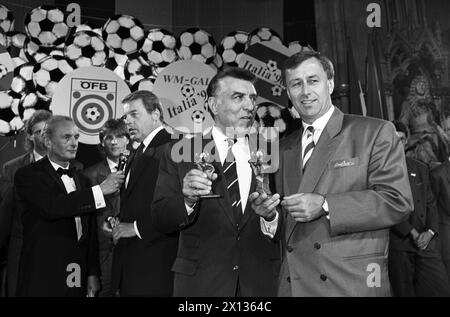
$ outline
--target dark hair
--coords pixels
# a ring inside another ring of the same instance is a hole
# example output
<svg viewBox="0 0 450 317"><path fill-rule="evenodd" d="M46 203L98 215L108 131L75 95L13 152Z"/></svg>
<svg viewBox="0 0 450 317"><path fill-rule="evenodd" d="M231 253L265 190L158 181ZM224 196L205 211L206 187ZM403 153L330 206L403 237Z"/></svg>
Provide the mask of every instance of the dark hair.
<svg viewBox="0 0 450 317"><path fill-rule="evenodd" d="M36 110L25 123L25 130L28 135L32 135L33 133L33 127L37 124L41 122L46 122L49 118L53 117L51 112L46 110L40 109L41 110ZM27 138L26 137L24 146L27 151L32 151L34 148L34 143Z"/></svg>
<svg viewBox="0 0 450 317"><path fill-rule="evenodd" d="M163 123L164 121L162 108L158 98L155 94L149 91L145 90L140 90L133 92L126 96L122 101L123 104L132 102L133 101L137 100L141 100L145 108L148 113L151 113L156 110L159 110L160 114L160 119Z"/></svg>
<svg viewBox="0 0 450 317"><path fill-rule="evenodd" d="M286 85L286 71L297 68L301 64L305 61L311 58L314 58L318 60L322 66L329 80L334 78L334 70L333 63L325 56L316 51L312 50L310 51L303 51L295 54L291 56L284 61L282 65L282 71L283 81Z"/></svg>
<svg viewBox="0 0 450 317"><path fill-rule="evenodd" d="M401 132L403 132L405 135L407 139L408 137L408 131L407 127L403 122L396 120L392 121L393 125L394 124L396 131Z"/></svg>
<svg viewBox="0 0 450 317"><path fill-rule="evenodd" d="M216 93L219 85L219 81L224 78L228 77L245 80L251 82L255 84L257 80L256 76L248 70L236 67L231 67L219 72L213 77L209 83L206 91L208 97L213 97Z"/></svg>
<svg viewBox="0 0 450 317"><path fill-rule="evenodd" d="M49 120L47 120L44 134L45 134L46 137L50 138L53 136L55 128L59 123L64 122L73 122L72 118L71 118L67 116L55 115L56 116L52 116Z"/></svg>
<svg viewBox="0 0 450 317"><path fill-rule="evenodd" d="M110 134L114 134L116 136L120 137L124 136L128 138L129 139L130 138L128 130L126 125L124 121L120 119L109 119L111 120L106 121L104 125L102 127L99 132L99 136L100 142L101 143L106 135Z"/></svg>

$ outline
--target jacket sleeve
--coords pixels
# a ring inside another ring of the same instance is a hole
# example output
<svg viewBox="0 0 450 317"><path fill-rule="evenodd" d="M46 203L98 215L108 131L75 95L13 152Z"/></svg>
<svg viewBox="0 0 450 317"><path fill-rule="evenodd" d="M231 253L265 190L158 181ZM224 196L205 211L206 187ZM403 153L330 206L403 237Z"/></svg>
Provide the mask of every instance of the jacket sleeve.
<svg viewBox="0 0 450 317"><path fill-rule="evenodd" d="M53 220L77 216L96 211L95 203L92 190L91 188L80 189L67 194L60 190L56 190L55 181L45 174L35 171L27 167L25 167L18 170L15 175L15 184L18 196L20 200L25 206L26 210L36 212L46 219Z"/></svg>
<svg viewBox="0 0 450 317"><path fill-rule="evenodd" d="M404 152L399 139L395 134L394 126L387 121L374 131L376 135L372 148L367 149L370 153L367 169L367 186L365 190L328 194L326 196L330 211L330 226L332 235L365 231L377 230L390 227L407 219L414 206L407 171Z"/></svg>
<svg viewBox="0 0 450 317"><path fill-rule="evenodd" d="M199 208L200 210L201 200L196 204L193 212L188 216L182 192L182 180L185 175L180 175L180 165L184 163L175 163L171 157L171 147L167 146L164 151L161 161L151 211L152 222L158 230L167 233L171 233L182 229L195 221Z"/></svg>
<svg viewBox="0 0 450 317"><path fill-rule="evenodd" d="M426 183L427 187L427 209L426 228L432 230L436 233L438 233L439 229L439 216L438 214L436 198L433 192L431 185L431 179L430 174L427 169L426 177L427 177Z"/></svg>

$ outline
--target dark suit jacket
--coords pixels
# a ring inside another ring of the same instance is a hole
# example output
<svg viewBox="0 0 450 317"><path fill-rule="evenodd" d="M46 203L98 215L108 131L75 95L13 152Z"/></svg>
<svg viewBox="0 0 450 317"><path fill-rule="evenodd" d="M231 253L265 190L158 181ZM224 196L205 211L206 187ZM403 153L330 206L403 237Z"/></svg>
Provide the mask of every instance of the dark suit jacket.
<svg viewBox="0 0 450 317"><path fill-rule="evenodd" d="M114 217L119 215L120 209L120 195L118 192L117 194L109 195L105 196L106 207L102 211L97 213L97 229L98 241L100 256L100 260L102 260L103 256L111 252L113 247L113 243L111 238L106 236L102 230L102 226L105 219L110 216ZM102 183L107 177L111 172L106 159L84 170L83 174L88 177L92 185L97 185Z"/></svg>
<svg viewBox="0 0 450 317"><path fill-rule="evenodd" d="M414 211L410 214L409 219L392 227L390 237L390 248L394 250L399 250L418 251L409 236L410 231L414 228L420 233L429 229L433 230L437 234L439 230L439 221L435 198L431 187L428 167L423 163L417 160L407 157L406 160L412 194L414 201Z"/></svg>
<svg viewBox="0 0 450 317"><path fill-rule="evenodd" d="M173 275L170 269L175 257L178 240L178 235L166 235L155 229L151 220L151 203L153 199L163 145L171 140L170 134L164 129L157 133L144 152L136 161L136 168L131 174L127 188L122 188L121 193L120 221L131 223L137 220L137 226L142 239L136 237L120 239L114 250L112 284L113 291L120 289L121 296L172 296Z"/></svg>
<svg viewBox="0 0 450 317"><path fill-rule="evenodd" d="M214 142L211 136L207 136L202 140L198 136L192 140L187 139L173 145L174 152L178 153L181 143L186 160L180 163L171 155L172 147L167 146L162 159L152 211L153 220L158 229L167 232L181 230L177 257L172 269L175 273L174 296L219 296L230 297L234 296L238 281L241 296L275 296L277 279L281 257L279 243L264 236L261 230L260 219L252 209L248 202L239 227L234 218L229 195L221 163L217 155L214 165L218 178L213 183L213 192L220 194L221 198L199 200L193 213L188 217L182 192L183 177L195 167L193 157L199 143L203 150L209 143L208 152L214 153ZM255 190L255 180L253 175L252 179L250 193Z"/></svg>
<svg viewBox="0 0 450 317"><path fill-rule="evenodd" d="M39 161L19 169L15 176L15 182L23 227L23 243L19 269L19 276L17 292L18 296L82 296L86 295L87 276L94 275L99 275L98 252L95 230L95 217L89 215L96 211L94 199L89 180L77 171L74 177L77 190L68 194L61 179L56 173L47 157ZM83 235L78 242L74 216L81 216ZM80 287L69 287L67 280L76 281L71 274L79 274ZM79 267L80 271L72 269L74 264Z"/></svg>
<svg viewBox="0 0 450 317"><path fill-rule="evenodd" d="M440 165L431 170L431 183L433 191L436 197L439 216L439 221L444 224L450 225L450 162L447 160Z"/></svg>
<svg viewBox="0 0 450 317"><path fill-rule="evenodd" d="M344 114L336 108L321 135L309 160L304 175L302 171L301 145L302 130L291 135L280 144L280 167L275 177L277 192L283 195L290 195L298 193L317 193L325 196L329 207L329 221L325 216L306 223L297 223L290 216L286 216L285 241L287 245L280 276L279 295L286 296L389 296L390 290L387 268L389 233L389 227L405 220L413 208L413 203L405 161L405 155L399 139L395 134L394 126L389 122L372 118Z"/></svg>

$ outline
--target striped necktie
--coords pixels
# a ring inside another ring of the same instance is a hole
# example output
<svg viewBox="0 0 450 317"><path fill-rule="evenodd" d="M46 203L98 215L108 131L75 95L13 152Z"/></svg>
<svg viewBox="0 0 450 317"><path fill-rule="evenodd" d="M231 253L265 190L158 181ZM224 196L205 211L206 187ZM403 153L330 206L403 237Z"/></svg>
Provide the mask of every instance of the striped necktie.
<svg viewBox="0 0 450 317"><path fill-rule="evenodd" d="M227 189L232 203L233 215L238 226L242 217L242 211L240 193L237 171L236 166L236 161L233 153L232 152L232 148L236 140L228 139L228 147L227 156L225 161L223 165L223 171L227 185Z"/></svg>
<svg viewBox="0 0 450 317"><path fill-rule="evenodd" d="M314 134L314 127L312 126L308 126L306 130L306 137L305 148L303 156L303 171L305 171L307 162L311 156L314 149L315 145L313 138Z"/></svg>

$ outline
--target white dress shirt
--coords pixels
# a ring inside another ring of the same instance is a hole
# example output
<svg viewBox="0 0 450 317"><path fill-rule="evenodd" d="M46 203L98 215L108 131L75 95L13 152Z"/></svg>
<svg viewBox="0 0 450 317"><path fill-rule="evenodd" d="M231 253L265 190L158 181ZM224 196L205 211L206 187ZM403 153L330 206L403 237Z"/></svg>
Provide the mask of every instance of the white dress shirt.
<svg viewBox="0 0 450 317"><path fill-rule="evenodd" d="M95 206L97 210L106 206L103 194L101 190L99 185L95 185L97 186L92 187L93 197L94 195ZM65 187L67 194L69 194L74 191L76 191L76 185L74 179L65 174L60 177ZM81 218L76 215L75 220L77 235L78 241L82 235L82 227ZM50 163L56 172L59 168L67 170L70 166L64 167L54 162L49 159Z"/></svg>
<svg viewBox="0 0 450 317"><path fill-rule="evenodd" d="M107 157L106 159L109 169L111 172L112 173L117 172L117 170L118 164Z"/></svg>
<svg viewBox="0 0 450 317"><path fill-rule="evenodd" d="M302 121L303 129L302 140L302 144L306 144L307 138L306 131L309 126L313 126L314 130L313 138L314 144L317 144L321 135L333 113L335 108L332 104L330 109L323 115L317 119L311 124L308 124ZM264 234L269 236L273 238L276 232L278 224L278 211L276 217L276 218L269 222L265 220L265 219L261 217L261 229ZM327 213L329 211L328 204L324 199L323 208ZM302 146L302 157L304 156L304 152L305 148ZM326 215L327 219L329 219L329 215Z"/></svg>

